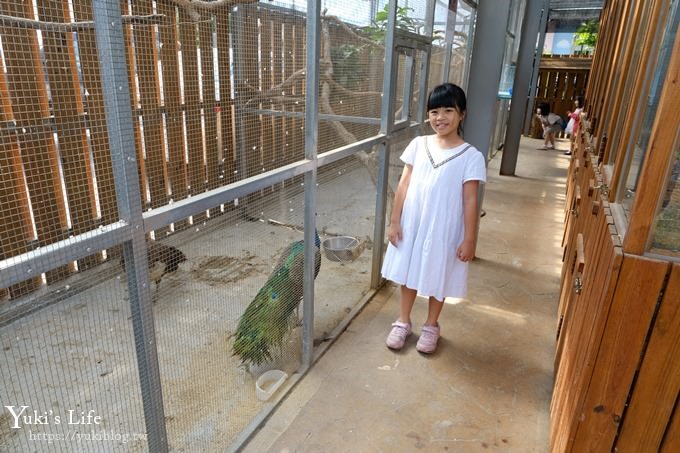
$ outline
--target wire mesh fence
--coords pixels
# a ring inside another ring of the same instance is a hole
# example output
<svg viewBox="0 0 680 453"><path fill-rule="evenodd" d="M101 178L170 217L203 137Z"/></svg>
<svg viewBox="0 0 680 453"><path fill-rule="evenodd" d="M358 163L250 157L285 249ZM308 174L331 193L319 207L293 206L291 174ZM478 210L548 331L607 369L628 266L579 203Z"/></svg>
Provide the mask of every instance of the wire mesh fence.
<svg viewBox="0 0 680 453"><path fill-rule="evenodd" d="M293 2L226 2L55 0L9 0L0 3L0 324L2 351L0 355L0 450L71 451L75 449L117 451L227 449L265 407L267 392L256 381L269 368L293 375L300 370L305 316L303 309L305 194L315 191L316 232L314 266L313 347L332 341L343 321L369 293L375 245L376 195L380 185L378 141L338 154L338 150L374 138L380 133L383 98L394 96L395 118L410 121L424 92L408 88L421 84L425 54L400 53L395 93L384 93L385 25L374 20L381 5L371 3L361 18L352 2L328 1L319 26L319 62L307 62L307 16ZM305 110L308 100L307 73L314 64L319 68L317 150L320 164L312 187L306 186ZM341 259L329 249L338 236L355 239L347 259ZM425 2L419 2L412 32L423 34ZM446 47L433 50L431 67L444 68ZM391 165L388 194L395 188L399 163ZM463 51L459 44L452 52L454 66ZM393 156L407 144L394 141ZM430 86L438 79L431 69Z"/></svg>

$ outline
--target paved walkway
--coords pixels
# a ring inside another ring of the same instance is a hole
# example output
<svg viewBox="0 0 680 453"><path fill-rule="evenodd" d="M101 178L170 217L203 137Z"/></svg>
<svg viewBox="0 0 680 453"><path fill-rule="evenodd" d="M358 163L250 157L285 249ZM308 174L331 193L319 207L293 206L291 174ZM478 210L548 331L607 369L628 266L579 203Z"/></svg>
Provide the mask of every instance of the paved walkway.
<svg viewBox="0 0 680 453"><path fill-rule="evenodd" d="M559 294L566 171L570 158L559 151L538 151L541 141L523 137L515 177L505 177L498 174L501 152L490 162L484 200L486 215L482 218L477 256L471 266L468 299L447 301L440 319L442 335L437 353L427 357L414 350L421 324L426 316L426 299L418 300L413 312L414 331L403 351L395 353L385 348L384 340L398 312L398 288L390 283L366 306L243 449L248 452L323 452L440 451L463 452L495 451L512 452L544 452L548 450L549 408L551 393L557 305ZM569 145L563 140L557 146L563 150Z"/></svg>

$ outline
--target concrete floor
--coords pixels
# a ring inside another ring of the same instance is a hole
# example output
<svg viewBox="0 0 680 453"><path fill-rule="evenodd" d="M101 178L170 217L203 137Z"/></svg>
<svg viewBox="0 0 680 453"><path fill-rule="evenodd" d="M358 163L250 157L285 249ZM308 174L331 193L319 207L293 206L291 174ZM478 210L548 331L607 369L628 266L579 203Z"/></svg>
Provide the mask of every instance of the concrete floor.
<svg viewBox="0 0 680 453"><path fill-rule="evenodd" d="M541 141L523 137L515 177L498 176L502 152L490 161L483 206L486 214L481 221L477 257L471 266L468 299L447 301L440 319L442 335L437 352L427 357L414 350L420 327L426 316L426 299L418 300L413 312L414 332L403 350L395 353L385 347L385 338L398 312L398 287L388 283L365 307L242 449L247 452L339 452L428 451L476 452L480 451L547 452L557 303L559 295L565 183L569 157L558 151L538 151ZM561 150L568 149L567 140L557 143Z"/></svg>

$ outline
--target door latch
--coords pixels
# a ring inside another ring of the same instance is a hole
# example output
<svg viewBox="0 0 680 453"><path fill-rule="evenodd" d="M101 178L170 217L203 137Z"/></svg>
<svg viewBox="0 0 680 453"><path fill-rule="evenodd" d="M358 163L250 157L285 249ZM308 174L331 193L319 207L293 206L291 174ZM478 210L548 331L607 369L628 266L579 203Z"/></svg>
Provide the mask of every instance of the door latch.
<svg viewBox="0 0 680 453"><path fill-rule="evenodd" d="M599 189L604 197L608 197L610 192L610 190L607 184L601 184L599 185L594 187L594 189Z"/></svg>
<svg viewBox="0 0 680 453"><path fill-rule="evenodd" d="M576 294L581 294L583 288L583 284L581 276L577 276L574 280L573 287Z"/></svg>

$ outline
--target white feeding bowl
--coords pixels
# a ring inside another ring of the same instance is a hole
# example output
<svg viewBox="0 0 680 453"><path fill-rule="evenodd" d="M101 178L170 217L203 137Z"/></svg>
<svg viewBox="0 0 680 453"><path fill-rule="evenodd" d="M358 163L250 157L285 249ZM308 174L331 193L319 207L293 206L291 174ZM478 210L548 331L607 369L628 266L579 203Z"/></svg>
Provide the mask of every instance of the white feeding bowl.
<svg viewBox="0 0 680 453"><path fill-rule="evenodd" d="M340 262L353 261L361 254L363 248L361 243L357 238L349 236L339 236L326 239L322 242L322 246L326 258L332 261Z"/></svg>
<svg viewBox="0 0 680 453"><path fill-rule="evenodd" d="M267 401L285 381L288 377L288 374L283 371L274 369L276 370L270 370L265 372L256 379L256 396L262 401Z"/></svg>

